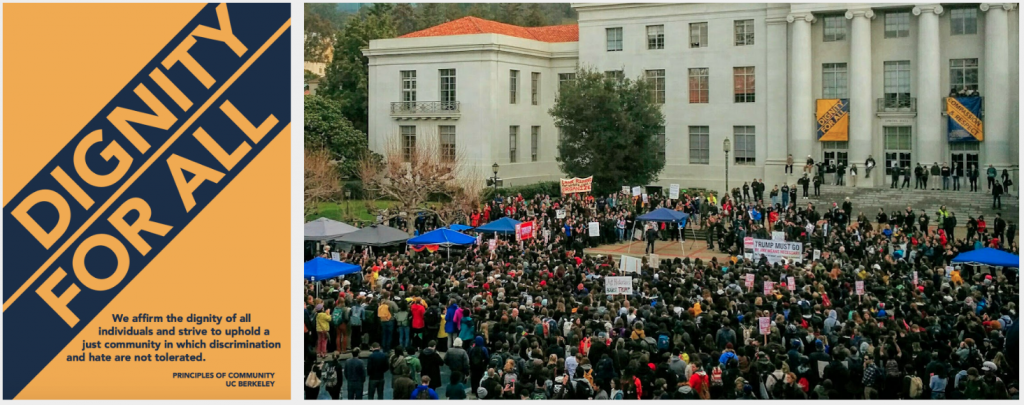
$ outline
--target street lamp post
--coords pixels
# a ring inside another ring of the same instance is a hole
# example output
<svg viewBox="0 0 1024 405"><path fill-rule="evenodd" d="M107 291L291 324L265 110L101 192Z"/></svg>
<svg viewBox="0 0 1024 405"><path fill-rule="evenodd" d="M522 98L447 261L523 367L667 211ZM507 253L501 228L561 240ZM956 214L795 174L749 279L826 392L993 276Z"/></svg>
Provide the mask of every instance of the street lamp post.
<svg viewBox="0 0 1024 405"><path fill-rule="evenodd" d="M728 137L723 140L723 150L725 153L725 174L726 196L730 195L729 194L730 190L728 186L728 181L729 177L728 174L729 160L728 156L731 148L731 142Z"/></svg>
<svg viewBox="0 0 1024 405"><path fill-rule="evenodd" d="M494 189L494 195L497 196L498 179L497 175L499 170L499 166L496 162L492 166L493 176L492 181Z"/></svg>

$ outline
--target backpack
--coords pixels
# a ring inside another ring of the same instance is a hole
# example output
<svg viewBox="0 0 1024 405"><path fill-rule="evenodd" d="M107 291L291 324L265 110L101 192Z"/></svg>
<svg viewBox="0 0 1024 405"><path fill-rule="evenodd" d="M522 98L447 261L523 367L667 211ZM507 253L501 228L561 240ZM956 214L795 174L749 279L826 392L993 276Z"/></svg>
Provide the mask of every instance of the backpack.
<svg viewBox="0 0 1024 405"><path fill-rule="evenodd" d="M496 370L501 369L504 363L504 358L500 353L496 352L491 355L489 362L488 368L493 368Z"/></svg>
<svg viewBox="0 0 1024 405"><path fill-rule="evenodd" d="M420 400L431 400L432 398L430 395L429 389L424 387L424 388L419 389L419 390L415 399Z"/></svg>
<svg viewBox="0 0 1024 405"><path fill-rule="evenodd" d="M711 374L710 381L712 386L720 387L723 386L722 375L722 371L720 366L716 366L711 370Z"/></svg>
<svg viewBox="0 0 1024 405"><path fill-rule="evenodd" d="M387 322L392 319L392 315L389 307L386 302L382 302L379 306L377 311L377 315L381 322Z"/></svg>
<svg viewBox="0 0 1024 405"><path fill-rule="evenodd" d="M593 396L593 392L592 388L587 380L581 378L571 381L570 386L572 390L573 398L574 399L586 400Z"/></svg>
<svg viewBox="0 0 1024 405"><path fill-rule="evenodd" d="M474 347L471 351L470 356L470 363L474 368L478 368L488 362L488 360L484 353L482 348L478 347Z"/></svg>
<svg viewBox="0 0 1024 405"><path fill-rule="evenodd" d="M345 312L340 307L336 307L333 312L331 322L333 326L339 326L345 322Z"/></svg>
<svg viewBox="0 0 1024 405"><path fill-rule="evenodd" d="M424 319L426 325L440 325L441 319L439 310L436 306L430 308L425 312Z"/></svg>
<svg viewBox="0 0 1024 405"><path fill-rule="evenodd" d="M332 364L328 362L323 365L321 373L323 376L323 381L327 387L334 387L338 382L337 370Z"/></svg>
<svg viewBox="0 0 1024 405"><path fill-rule="evenodd" d="M670 339L668 335L663 334L658 336L657 343L657 348L660 350L668 350L669 348L670 343Z"/></svg>
<svg viewBox="0 0 1024 405"><path fill-rule="evenodd" d="M910 376L909 393L911 399L916 399L920 398L923 392L923 383L920 377L916 376Z"/></svg>

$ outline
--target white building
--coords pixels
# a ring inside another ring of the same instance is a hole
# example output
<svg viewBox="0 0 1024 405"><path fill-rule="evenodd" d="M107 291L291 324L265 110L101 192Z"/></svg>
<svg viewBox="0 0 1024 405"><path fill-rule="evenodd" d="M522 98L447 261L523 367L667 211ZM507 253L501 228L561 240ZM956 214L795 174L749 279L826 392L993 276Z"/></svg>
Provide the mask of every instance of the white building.
<svg viewBox="0 0 1024 405"><path fill-rule="evenodd" d="M455 146L483 177L490 175L492 163L499 163L506 186L561 178L556 159L558 134L547 112L555 101L559 80L569 79L578 64L629 77L646 77L664 91L655 96L664 101L666 165L657 183L722 189L727 167L732 187L754 178L763 178L770 186L787 180L782 169L788 154L794 155L797 176L805 156L842 160L860 166L862 187L865 161L871 154L879 165L953 162L1012 168L1018 167L1019 90L1019 19L1016 4L721 4L573 4L579 15L579 25L524 28L468 17L394 39L374 40L364 52L370 60L370 148L379 151L390 136L404 143L425 135ZM963 87L977 89L984 98L984 141L974 143L948 143L944 96ZM815 114L815 99L849 99L849 134L847 142L818 142ZM888 183L877 169L871 177L873 187ZM727 164L722 144L731 138Z"/></svg>

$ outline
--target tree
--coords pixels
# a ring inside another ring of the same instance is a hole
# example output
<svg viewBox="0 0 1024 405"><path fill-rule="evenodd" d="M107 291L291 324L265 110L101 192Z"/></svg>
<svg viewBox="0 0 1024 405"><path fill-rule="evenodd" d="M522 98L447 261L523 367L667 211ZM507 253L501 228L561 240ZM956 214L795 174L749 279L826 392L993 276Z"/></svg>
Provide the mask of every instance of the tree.
<svg viewBox="0 0 1024 405"><path fill-rule="evenodd" d="M417 24L415 10L409 3L398 3L392 10L391 14L396 27L396 34L399 36L413 32L417 30Z"/></svg>
<svg viewBox="0 0 1024 405"><path fill-rule="evenodd" d="M333 40L335 30L331 22L317 14L307 14L304 21L304 60L308 61L323 62L328 62L327 54L333 44Z"/></svg>
<svg viewBox="0 0 1024 405"><path fill-rule="evenodd" d="M437 134L420 134L412 144L400 145L398 134L393 134L386 143L379 160L368 156L360 162L359 169L368 210L375 211L375 201L379 199L394 201L393 212L382 213L385 221L402 213L413 215L418 212L436 213L446 226L480 205L480 193L478 177L465 165L460 152L446 154L439 144ZM440 198L444 200L439 208L428 204L432 198ZM413 221L406 221L411 228Z"/></svg>
<svg viewBox="0 0 1024 405"><path fill-rule="evenodd" d="M576 79L560 88L554 106L549 111L561 133L558 161L563 172L573 177L583 177L594 176L593 182L597 194L618 190L621 185L644 185L655 181L665 162L657 157L660 146L657 134L665 122L659 106L652 101L650 84L643 80L622 80L606 79L604 74L592 69L579 69L576 73Z"/></svg>
<svg viewBox="0 0 1024 405"><path fill-rule="evenodd" d="M494 20L493 13L487 3L472 3L472 4L467 11L466 15L489 20Z"/></svg>
<svg viewBox="0 0 1024 405"><path fill-rule="evenodd" d="M527 7L527 14L524 21L524 24L529 27L538 27L546 25L546 21L544 15L541 10L541 3L530 3Z"/></svg>
<svg viewBox="0 0 1024 405"><path fill-rule="evenodd" d="M439 3L426 3L419 5L418 10L419 11L417 29L424 29L438 25L444 22L444 18L443 11Z"/></svg>
<svg viewBox="0 0 1024 405"><path fill-rule="evenodd" d="M319 95L306 95L304 99L304 143L306 149L325 150L331 162L335 162L335 168L341 177L350 178L356 176L358 171L359 162L368 151L367 139L364 133L357 130L352 125L343 115L342 103Z"/></svg>
<svg viewBox="0 0 1024 405"><path fill-rule="evenodd" d="M522 8L520 3L500 3L500 11L497 16L500 22L515 25L521 25L522 17L521 12Z"/></svg>
<svg viewBox="0 0 1024 405"><path fill-rule="evenodd" d="M358 130L364 133L368 132L368 58L362 54L362 48L368 48L370 40L396 37L396 28L391 18L390 7L381 3L375 3L372 7L364 8L365 12L350 18L343 29L335 37L333 59L327 69L325 77L317 93L343 102L342 107L343 116Z"/></svg>
<svg viewBox="0 0 1024 405"><path fill-rule="evenodd" d="M320 203L338 200L341 196L341 180L337 169L331 158L331 154L327 149L306 147L304 151L304 216L317 213Z"/></svg>

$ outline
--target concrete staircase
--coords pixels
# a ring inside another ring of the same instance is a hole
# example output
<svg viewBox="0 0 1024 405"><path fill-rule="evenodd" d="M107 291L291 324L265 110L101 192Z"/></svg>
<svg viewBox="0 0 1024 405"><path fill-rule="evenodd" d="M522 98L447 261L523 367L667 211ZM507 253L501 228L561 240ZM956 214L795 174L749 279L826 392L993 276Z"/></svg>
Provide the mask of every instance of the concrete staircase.
<svg viewBox="0 0 1024 405"><path fill-rule="evenodd" d="M966 187L958 191L918 190L911 188L904 189L876 188L855 188L847 186L822 186L820 197L813 196L813 186L810 190L810 199L799 197L799 206L802 207L811 201L820 212L833 202L840 204L848 197L853 205L853 218L862 212L873 222L879 207L884 208L887 213L897 210L904 211L909 204L914 210L924 209L932 218L940 206L944 205L955 214L960 225L964 225L970 216L984 215L990 224L996 213L1001 213L1005 220L1019 222L1019 196L1002 195L1002 209L991 209L992 199L991 195L984 192L983 184L979 184L979 191L975 193L966 191ZM801 190L797 195L803 195Z"/></svg>

